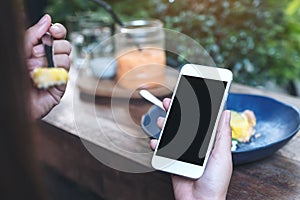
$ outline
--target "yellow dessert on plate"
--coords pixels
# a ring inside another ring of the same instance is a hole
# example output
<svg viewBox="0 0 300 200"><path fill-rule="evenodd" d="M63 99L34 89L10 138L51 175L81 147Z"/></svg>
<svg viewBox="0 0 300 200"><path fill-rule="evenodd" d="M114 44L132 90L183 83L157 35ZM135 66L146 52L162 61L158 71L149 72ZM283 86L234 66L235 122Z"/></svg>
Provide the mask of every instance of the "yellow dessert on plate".
<svg viewBox="0 0 300 200"><path fill-rule="evenodd" d="M234 139L240 142L249 142L249 141L251 137L255 132L256 118L253 111L249 110L244 110L246 111L242 112L231 111L231 119L230 124L232 131L232 139Z"/></svg>
<svg viewBox="0 0 300 200"><path fill-rule="evenodd" d="M52 67L50 68L37 68L33 71L33 75L32 76L34 84L40 89L46 89L53 86L62 85L66 84L68 79L68 73L64 68L60 68Z"/></svg>

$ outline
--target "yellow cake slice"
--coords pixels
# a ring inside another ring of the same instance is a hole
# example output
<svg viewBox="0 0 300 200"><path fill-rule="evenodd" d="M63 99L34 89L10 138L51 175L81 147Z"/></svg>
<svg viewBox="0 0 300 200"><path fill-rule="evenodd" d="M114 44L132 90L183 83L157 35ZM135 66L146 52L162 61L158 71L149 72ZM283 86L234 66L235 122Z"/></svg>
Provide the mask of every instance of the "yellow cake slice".
<svg viewBox="0 0 300 200"><path fill-rule="evenodd" d="M53 86L63 85L67 83L68 79L68 72L63 68L59 68L53 67L51 68L36 68L33 72L33 76L32 74L34 84L35 84L37 88L42 89L46 89Z"/></svg>
<svg viewBox="0 0 300 200"><path fill-rule="evenodd" d="M245 110L244 112L239 112L231 111L231 119L230 124L232 131L232 138L239 141L240 142L249 142L249 141L251 137L255 132L256 118L253 111L249 110Z"/></svg>

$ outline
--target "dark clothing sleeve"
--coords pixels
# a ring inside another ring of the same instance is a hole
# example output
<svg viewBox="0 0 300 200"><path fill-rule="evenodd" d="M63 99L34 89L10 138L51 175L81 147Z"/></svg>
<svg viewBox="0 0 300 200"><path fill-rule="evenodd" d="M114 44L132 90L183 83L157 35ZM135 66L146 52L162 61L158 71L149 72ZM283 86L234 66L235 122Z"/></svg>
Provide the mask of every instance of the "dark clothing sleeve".
<svg viewBox="0 0 300 200"><path fill-rule="evenodd" d="M24 0L24 4L27 20L27 25L28 27L33 25L37 22L38 22L41 17L43 16L48 0Z"/></svg>

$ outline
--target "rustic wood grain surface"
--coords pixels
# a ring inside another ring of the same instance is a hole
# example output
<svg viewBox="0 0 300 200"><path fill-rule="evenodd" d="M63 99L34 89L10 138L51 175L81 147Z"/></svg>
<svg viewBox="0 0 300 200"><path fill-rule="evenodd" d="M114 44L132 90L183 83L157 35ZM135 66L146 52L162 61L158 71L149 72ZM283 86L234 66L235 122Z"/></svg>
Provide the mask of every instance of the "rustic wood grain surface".
<svg viewBox="0 0 300 200"><path fill-rule="evenodd" d="M76 70L72 69L70 82L65 95L60 104L53 109L40 123L41 132L37 137L38 153L41 161L55 168L67 177L92 190L106 199L173 199L171 183L169 175L160 172L138 173L128 173L113 169L107 165L120 166L125 165L138 172L151 170L150 163L152 153L149 147L149 140L143 132L140 126L141 116L150 108L151 104L142 99L129 100L123 99L100 98L90 95L81 94L75 85L77 74ZM227 197L229 199L300 199L300 157L299 153L300 137L299 132L290 142L272 156L260 161L235 167ZM283 94L279 94L238 84L233 84L231 92L265 95L293 105L300 109L300 99ZM96 159L98 155L111 159L112 163L103 164Z"/></svg>

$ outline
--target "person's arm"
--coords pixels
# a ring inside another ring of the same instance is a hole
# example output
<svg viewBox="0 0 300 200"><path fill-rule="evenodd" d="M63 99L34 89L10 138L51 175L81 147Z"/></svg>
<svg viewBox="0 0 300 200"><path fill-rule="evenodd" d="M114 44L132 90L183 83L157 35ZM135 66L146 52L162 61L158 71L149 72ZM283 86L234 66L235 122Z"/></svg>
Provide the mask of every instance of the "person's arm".
<svg viewBox="0 0 300 200"><path fill-rule="evenodd" d="M223 112L220 122L219 121L218 130L216 140L205 170L203 174L199 179L195 180L187 179L183 177L172 175L172 179L174 191L175 198L179 200L183 199L187 199L191 200L196 199L226 199L226 196L232 173L231 140L230 115L230 111L227 110ZM166 109L169 109L170 99L164 99L163 104ZM156 146L157 140L151 140L150 146L153 150ZM163 118L158 118L158 126L161 128L163 124Z"/></svg>
<svg viewBox="0 0 300 200"><path fill-rule="evenodd" d="M67 33L66 28L62 25L58 23L53 24L50 16L46 14L40 19L38 23L26 30L24 39L25 57L28 69L30 75L35 68L39 67L43 67L47 66L47 62L43 45L41 43L41 39L44 34L48 31L52 35L54 39L54 61L57 67L62 67L69 71L70 65L70 60L69 55L71 51L71 46L69 42L65 38ZM34 119L40 118L46 115L53 107L59 103L65 91L66 86L52 87L46 90L40 90L32 86L31 95L31 108Z"/></svg>

